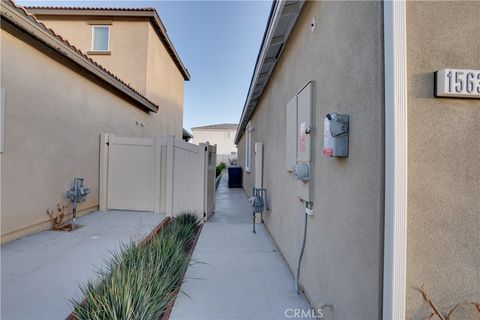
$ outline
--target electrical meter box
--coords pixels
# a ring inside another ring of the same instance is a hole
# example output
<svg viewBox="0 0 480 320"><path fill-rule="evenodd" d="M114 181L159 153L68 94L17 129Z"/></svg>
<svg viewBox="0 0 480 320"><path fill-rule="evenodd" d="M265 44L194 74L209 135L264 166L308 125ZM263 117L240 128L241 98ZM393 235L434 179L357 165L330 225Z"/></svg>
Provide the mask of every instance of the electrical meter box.
<svg viewBox="0 0 480 320"><path fill-rule="evenodd" d="M297 99L297 128L298 132L297 141L297 162L311 162L311 136L312 126L311 122L312 104L312 84L308 83L298 94Z"/></svg>
<svg viewBox="0 0 480 320"><path fill-rule="evenodd" d="M286 154L286 171L292 172L296 164L297 158L297 103L297 97L296 95L287 103L286 110L286 148L285 146Z"/></svg>
<svg viewBox="0 0 480 320"><path fill-rule="evenodd" d="M349 149L349 116L346 114L330 113L332 114L327 114L324 120L324 147L323 151L325 156L332 157L348 157Z"/></svg>
<svg viewBox="0 0 480 320"><path fill-rule="evenodd" d="M311 192L310 187L311 171L312 149L311 151L312 141L312 115L313 93L313 85L311 81L297 94L297 157L296 166L294 173L297 179L298 189L298 195L303 201L311 202Z"/></svg>

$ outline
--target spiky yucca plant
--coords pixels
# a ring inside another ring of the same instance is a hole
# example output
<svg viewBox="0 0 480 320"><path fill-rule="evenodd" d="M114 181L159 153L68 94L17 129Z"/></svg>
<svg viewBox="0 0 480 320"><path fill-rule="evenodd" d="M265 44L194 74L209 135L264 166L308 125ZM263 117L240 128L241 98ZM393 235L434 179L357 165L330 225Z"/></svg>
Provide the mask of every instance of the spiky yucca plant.
<svg viewBox="0 0 480 320"><path fill-rule="evenodd" d="M181 284L183 275L188 265L188 248L195 236L196 227L199 222L197 216L191 213L186 213L180 215L164 228L157 237L142 245L133 242L123 245L119 251L110 252L109 258L106 262L107 268L99 273L99 280L95 282L90 282L81 289L85 297L85 301L72 301L74 309L74 314L78 319L85 320L115 319L122 320L156 320L162 315L173 298L172 294Z"/></svg>

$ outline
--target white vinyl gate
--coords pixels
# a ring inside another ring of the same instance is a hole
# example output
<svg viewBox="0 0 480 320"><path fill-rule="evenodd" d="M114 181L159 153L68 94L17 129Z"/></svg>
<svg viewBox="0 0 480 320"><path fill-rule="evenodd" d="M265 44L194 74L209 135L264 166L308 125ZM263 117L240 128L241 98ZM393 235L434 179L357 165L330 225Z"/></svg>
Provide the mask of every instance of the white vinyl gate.
<svg viewBox="0 0 480 320"><path fill-rule="evenodd" d="M193 212L202 217L208 218L214 210L215 191L214 180L215 171L210 158L216 159L216 147L205 144L195 145L173 137L159 138L133 138L119 137L109 134L101 134L100 168L100 210L111 210L109 209L164 212L169 216L174 216L182 212Z"/></svg>
<svg viewBox="0 0 480 320"><path fill-rule="evenodd" d="M109 209L117 209L147 211L155 211L154 198L154 160L154 139L122 138L111 136L109 140L108 173L107 203Z"/></svg>

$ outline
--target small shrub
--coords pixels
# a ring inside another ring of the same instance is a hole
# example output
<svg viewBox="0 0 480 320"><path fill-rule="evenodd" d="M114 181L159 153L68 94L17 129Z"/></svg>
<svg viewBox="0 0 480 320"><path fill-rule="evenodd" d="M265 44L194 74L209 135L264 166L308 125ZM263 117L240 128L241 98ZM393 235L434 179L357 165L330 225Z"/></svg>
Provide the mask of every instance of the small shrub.
<svg viewBox="0 0 480 320"><path fill-rule="evenodd" d="M58 231L63 229L65 222L64 224L64 219L66 215L65 211L66 211L67 206L63 205L57 204L57 209L55 213L54 210L47 209L47 213L50 218L52 222L52 225L51 230Z"/></svg>
<svg viewBox="0 0 480 320"><path fill-rule="evenodd" d="M226 167L226 164L223 162L219 162L221 163L217 165L216 168L216 176L218 177L221 173Z"/></svg>
<svg viewBox="0 0 480 320"><path fill-rule="evenodd" d="M430 314L424 318L432 319L435 317L441 320L453 320L452 315L457 308L461 305L466 303L474 306L480 316L480 303L473 301L466 301L460 302L451 307L447 310L441 310L441 308L435 304L431 298L428 294L423 284L420 288L416 288L417 291L419 291L430 310Z"/></svg>
<svg viewBox="0 0 480 320"><path fill-rule="evenodd" d="M89 283L81 289L85 297L84 301L72 301L74 308L74 314L78 319L85 320L115 319L128 320L140 319L145 320L158 320L175 297L171 294L181 285L184 273L188 265L188 249L195 236L196 228L199 222L197 216L193 214L187 213L180 215L164 228L156 237L142 245L131 242L122 246L119 251L111 252L109 258L106 262L107 267L105 271L99 271L99 281Z"/></svg>

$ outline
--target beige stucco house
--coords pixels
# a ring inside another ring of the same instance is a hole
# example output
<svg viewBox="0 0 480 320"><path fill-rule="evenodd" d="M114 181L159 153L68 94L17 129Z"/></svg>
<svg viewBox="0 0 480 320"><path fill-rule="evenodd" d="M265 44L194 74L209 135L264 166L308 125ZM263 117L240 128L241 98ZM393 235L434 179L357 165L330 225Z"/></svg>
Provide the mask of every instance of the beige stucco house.
<svg viewBox="0 0 480 320"><path fill-rule="evenodd" d="M224 124L219 124L195 127L191 129L192 131L193 138L192 142L198 144L207 141L211 144L215 144L217 147L217 164L223 162L227 164L231 161L237 159L237 149L234 142L238 124L222 123Z"/></svg>
<svg viewBox="0 0 480 320"><path fill-rule="evenodd" d="M189 80L190 76L177 53L158 14L155 9L149 8L132 9L47 7L27 7L28 11L54 31L108 70L112 71L120 78L160 106L160 112L164 115L157 120L162 123L163 135L172 134L181 137L182 133L183 115L184 81Z"/></svg>
<svg viewBox="0 0 480 320"><path fill-rule="evenodd" d="M65 195L75 177L82 176L91 192L79 207L79 215L98 209L99 159L99 134L105 132L120 136L149 137L172 135L182 138L184 82L190 77L173 46L155 9L138 9L22 8L9 1L1 1L1 86L2 90L1 153L1 238L3 242L50 227L50 222L46 210L68 202Z"/></svg>
<svg viewBox="0 0 480 320"><path fill-rule="evenodd" d="M325 319L420 319L430 315L431 311L418 290L424 283L426 291L443 313L460 303L452 315L452 319L478 319L478 312L470 301L480 302L480 89L480 2L436 2L410 1L406 2L280 1L273 5L236 137L239 161L244 169L244 189L250 194L253 186L266 188L269 196L268 210L263 214L265 224L294 274L299 270L299 283L314 308L322 308ZM305 223L307 223L305 251L298 269ZM333 127L332 113L350 116ZM333 147L342 157L332 157Z"/></svg>

